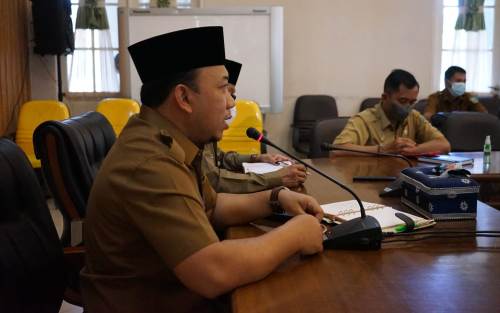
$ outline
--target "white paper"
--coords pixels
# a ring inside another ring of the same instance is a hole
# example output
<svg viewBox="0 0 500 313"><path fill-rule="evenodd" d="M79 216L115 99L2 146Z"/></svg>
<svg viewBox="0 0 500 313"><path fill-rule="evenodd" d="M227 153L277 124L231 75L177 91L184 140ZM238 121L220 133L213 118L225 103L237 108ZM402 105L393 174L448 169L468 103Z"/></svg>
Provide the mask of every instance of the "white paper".
<svg viewBox="0 0 500 313"><path fill-rule="evenodd" d="M253 163L247 163L245 162L241 165L243 165L244 172L246 173L250 172L258 174L263 174L276 171L281 169L292 164L292 163L288 161L283 161L285 162L280 162L277 164L263 163L259 162Z"/></svg>

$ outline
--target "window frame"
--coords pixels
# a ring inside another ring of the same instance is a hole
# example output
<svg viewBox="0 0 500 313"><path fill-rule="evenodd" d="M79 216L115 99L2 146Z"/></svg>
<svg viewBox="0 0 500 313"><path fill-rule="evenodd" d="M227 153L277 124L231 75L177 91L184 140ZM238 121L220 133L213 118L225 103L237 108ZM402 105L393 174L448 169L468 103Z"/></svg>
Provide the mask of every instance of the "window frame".
<svg viewBox="0 0 500 313"><path fill-rule="evenodd" d="M69 90L68 60L66 55L61 63L61 72L65 74L63 74L63 89L65 97L71 100L84 101L89 100L97 100L108 97L119 97L122 95L121 84L119 84L119 90L115 92L111 91L100 92L95 90L96 89L95 64L95 51L114 51L119 52L119 41L118 43L118 47L114 48L101 48L97 47L83 48L76 48L75 46L75 51L92 51L92 64L93 86L93 91L88 91L84 92L80 91L75 92ZM114 2L109 2L105 1L105 6L113 6L117 10L120 5L120 1ZM70 6L79 5L80 0L70 0ZM94 44L94 35L92 31L92 38L91 40L93 46ZM118 25L115 25L117 29L118 32ZM73 24L77 22L74 19Z"/></svg>
<svg viewBox="0 0 500 313"><path fill-rule="evenodd" d="M454 7L458 7L458 5L452 5L446 4L446 0L444 0L435 2L436 8L436 23L434 28L435 32L434 39L434 44L437 52L434 57L433 64L434 62L434 73L432 81L433 90L441 90L441 85L442 75L441 71L442 61L442 56L444 51L468 51L465 49L456 50L452 49L443 49L443 23L444 17L443 17L445 8ZM500 83L500 74L497 74L500 69L500 61L496 61L499 56L500 58L500 38L498 35L500 31L500 6L498 2L499 0L495 0L495 5L485 5L484 8L493 8L494 12L493 31L493 43L491 49L471 50L474 51L486 51L491 52L492 58L492 69L491 86L496 85ZM473 91L479 95L488 95L491 93L487 91Z"/></svg>

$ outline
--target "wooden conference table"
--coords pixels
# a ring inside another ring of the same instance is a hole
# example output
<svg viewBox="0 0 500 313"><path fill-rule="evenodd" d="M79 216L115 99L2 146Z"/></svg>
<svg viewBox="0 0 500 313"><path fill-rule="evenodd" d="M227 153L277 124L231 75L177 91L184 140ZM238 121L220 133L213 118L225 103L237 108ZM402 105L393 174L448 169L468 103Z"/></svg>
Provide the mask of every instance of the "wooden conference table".
<svg viewBox="0 0 500 313"><path fill-rule="evenodd" d="M411 242L384 243L379 251L326 250L318 255L304 257L296 256L288 260L263 280L236 289L231 296L233 313L282 312L453 312L500 312L500 238L466 238L440 238ZM378 194L388 182L368 182L352 183L352 177L358 175L396 175L406 164L403 160L386 158L364 157L337 157L333 159L317 159L308 161L325 172L339 179L355 190L362 200L384 204L407 211L397 198L380 198ZM478 212L476 220L441 222L426 231L461 230L500 230L500 211L478 201ZM349 194L312 172L306 183L307 192L317 198L321 204L352 199ZM251 226L232 227L228 232L228 238L239 238L255 236L263 232Z"/></svg>

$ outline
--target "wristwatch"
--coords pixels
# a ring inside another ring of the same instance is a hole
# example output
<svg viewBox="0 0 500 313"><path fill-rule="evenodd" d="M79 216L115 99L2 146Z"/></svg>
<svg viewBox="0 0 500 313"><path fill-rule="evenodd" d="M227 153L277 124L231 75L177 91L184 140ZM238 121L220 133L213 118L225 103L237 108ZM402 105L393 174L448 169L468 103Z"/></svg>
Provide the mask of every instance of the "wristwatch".
<svg viewBox="0 0 500 313"><path fill-rule="evenodd" d="M282 190L290 190L286 187L284 186L280 186L272 189L270 196L270 198L269 203L273 213L277 214L281 214L285 213L285 211L281 205L278 198L279 192Z"/></svg>

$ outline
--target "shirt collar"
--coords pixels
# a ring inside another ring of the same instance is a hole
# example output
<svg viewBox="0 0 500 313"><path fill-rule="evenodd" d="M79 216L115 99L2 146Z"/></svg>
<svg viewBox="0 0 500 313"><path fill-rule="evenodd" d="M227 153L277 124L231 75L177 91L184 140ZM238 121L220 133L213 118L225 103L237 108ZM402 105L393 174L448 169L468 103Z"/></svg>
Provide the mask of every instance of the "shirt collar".
<svg viewBox="0 0 500 313"><path fill-rule="evenodd" d="M453 96L447 88L444 88L442 91L442 95L443 95L445 99L452 100L454 97Z"/></svg>
<svg viewBox="0 0 500 313"><path fill-rule="evenodd" d="M160 132L160 136L170 136L182 149L184 151L185 157L184 163L190 165L193 161L197 155L199 155L202 151L176 126L170 121L155 110L145 105L142 105L139 114L140 118L150 123L158 128Z"/></svg>
<svg viewBox="0 0 500 313"><path fill-rule="evenodd" d="M387 128L388 127L392 127L392 125L390 121L387 117L382 107L382 101L376 105L375 108L377 116L378 120L379 119L383 130Z"/></svg>
<svg viewBox="0 0 500 313"><path fill-rule="evenodd" d="M441 91L443 92L441 92L445 101L454 102L458 102L465 97L465 92L464 94L460 96L456 96L452 95L448 88L446 88Z"/></svg>

